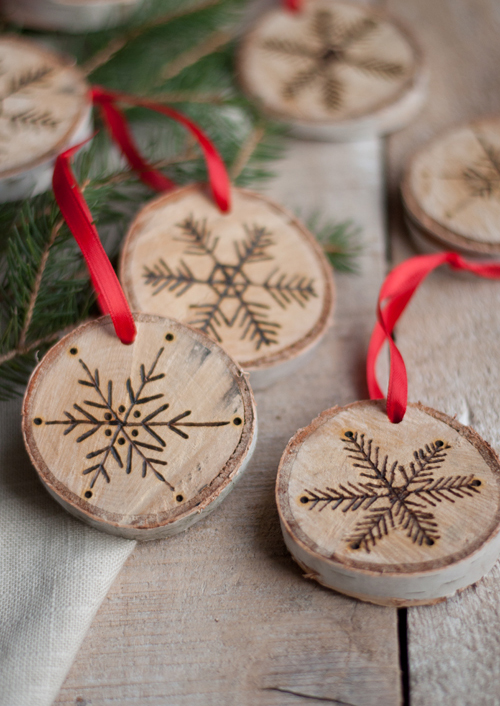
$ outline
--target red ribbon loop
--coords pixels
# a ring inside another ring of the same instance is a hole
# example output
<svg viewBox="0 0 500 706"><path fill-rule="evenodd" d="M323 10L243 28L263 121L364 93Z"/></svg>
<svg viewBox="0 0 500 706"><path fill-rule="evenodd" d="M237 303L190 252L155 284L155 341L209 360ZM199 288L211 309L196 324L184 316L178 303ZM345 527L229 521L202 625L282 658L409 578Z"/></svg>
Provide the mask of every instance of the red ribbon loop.
<svg viewBox="0 0 500 706"><path fill-rule="evenodd" d="M286 9L293 12L297 12L300 11L302 4L303 0L283 0Z"/></svg>
<svg viewBox="0 0 500 706"><path fill-rule="evenodd" d="M371 399L383 399L384 396L377 382L375 369L378 356L386 339L389 343L390 353L390 371L387 398L387 413L391 423L399 423L405 416L407 405L407 374L405 364L401 354L391 336L397 322L420 284L433 270L446 263L454 269L467 271L488 279L500 279L500 263L488 262L471 262L454 252L444 252L433 255L425 255L413 257L397 266L386 278L380 290L377 308L377 321L371 337L366 364L368 388Z"/></svg>
<svg viewBox="0 0 500 706"><path fill-rule="evenodd" d="M84 143L80 143L59 155L56 160L53 175L53 187L55 198L63 216L78 244L86 261L94 287L97 293L99 306L104 314L110 314L117 335L124 344L131 344L136 338L136 327L128 303L115 272L103 247L89 209L72 171L71 160L74 154Z"/></svg>
<svg viewBox="0 0 500 706"><path fill-rule="evenodd" d="M222 212L227 212L230 208L230 181L223 161L219 153L204 131L192 121L172 108L150 100L132 96L118 92L108 90L95 85L92 89L92 101L100 107L106 124L113 138L117 143L133 169L137 171L142 181L152 188L160 192L174 188L175 184L156 169L147 163L140 154L134 142L125 117L116 105L117 102L149 109L170 117L180 123L196 137L204 154L207 166L210 184L214 199Z"/></svg>

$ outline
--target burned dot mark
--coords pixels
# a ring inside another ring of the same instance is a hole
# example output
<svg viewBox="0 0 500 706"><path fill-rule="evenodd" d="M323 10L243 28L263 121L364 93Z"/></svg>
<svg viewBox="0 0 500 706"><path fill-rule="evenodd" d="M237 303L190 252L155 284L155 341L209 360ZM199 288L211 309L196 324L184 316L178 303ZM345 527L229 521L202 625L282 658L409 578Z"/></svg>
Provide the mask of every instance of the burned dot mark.
<svg viewBox="0 0 500 706"><path fill-rule="evenodd" d="M304 504L308 503L310 499L306 496L302 496L300 499L300 502Z"/></svg>
<svg viewBox="0 0 500 706"><path fill-rule="evenodd" d="M74 356L78 354L78 349L76 347L72 347L69 352L70 352L70 354Z"/></svg>
<svg viewBox="0 0 500 706"><path fill-rule="evenodd" d="M345 435L348 438L352 438L354 437L354 433L351 431L347 431L346 430Z"/></svg>
<svg viewBox="0 0 500 706"><path fill-rule="evenodd" d="M104 419L108 421L110 421L112 418L112 414L110 413L105 413L104 415Z"/></svg>
<svg viewBox="0 0 500 706"><path fill-rule="evenodd" d="M89 499L90 498L91 498L93 494L92 491L89 490L84 493L85 498Z"/></svg>
<svg viewBox="0 0 500 706"><path fill-rule="evenodd" d="M105 435L107 436L111 436L112 435L112 431L110 429L106 429L105 431Z"/></svg>
<svg viewBox="0 0 500 706"><path fill-rule="evenodd" d="M360 549L361 545L362 544L358 542L354 542L350 544L350 548L354 550L356 550Z"/></svg>
<svg viewBox="0 0 500 706"><path fill-rule="evenodd" d="M236 426L240 426L243 422L242 418L237 416L233 420L233 424Z"/></svg>
<svg viewBox="0 0 500 706"><path fill-rule="evenodd" d="M426 544L429 546L431 546L435 544L435 540L434 539L429 537L429 538L426 539Z"/></svg>
<svg viewBox="0 0 500 706"><path fill-rule="evenodd" d="M121 405L120 405L118 409L118 410L120 413L124 413L126 409L125 406Z"/></svg>
<svg viewBox="0 0 500 706"><path fill-rule="evenodd" d="M137 437L139 432L137 431L139 430L134 429L131 433L133 437Z"/></svg>
<svg viewBox="0 0 500 706"><path fill-rule="evenodd" d="M438 440L435 442L435 446L438 448L442 448L440 447L444 446L444 442L442 440Z"/></svg>
<svg viewBox="0 0 500 706"><path fill-rule="evenodd" d="M479 487L482 484L480 480L479 480L476 479L471 482L471 485L475 487Z"/></svg>
<svg viewBox="0 0 500 706"><path fill-rule="evenodd" d="M173 341L174 339L175 338L173 333L167 333L165 336L165 340L169 342Z"/></svg>
<svg viewBox="0 0 500 706"><path fill-rule="evenodd" d="M183 501L184 499L183 495L179 494L176 497L176 501L179 502L179 503Z"/></svg>
<svg viewBox="0 0 500 706"><path fill-rule="evenodd" d="M135 418L139 418L141 416L141 412L137 410L136 410L133 415Z"/></svg>
<svg viewBox="0 0 500 706"><path fill-rule="evenodd" d="M34 421L34 424L38 426L42 424L43 422L43 421L40 417L36 417L33 421Z"/></svg>
<svg viewBox="0 0 500 706"><path fill-rule="evenodd" d="M118 440L118 444L120 445L124 445L125 443L125 439L122 437L121 436Z"/></svg>

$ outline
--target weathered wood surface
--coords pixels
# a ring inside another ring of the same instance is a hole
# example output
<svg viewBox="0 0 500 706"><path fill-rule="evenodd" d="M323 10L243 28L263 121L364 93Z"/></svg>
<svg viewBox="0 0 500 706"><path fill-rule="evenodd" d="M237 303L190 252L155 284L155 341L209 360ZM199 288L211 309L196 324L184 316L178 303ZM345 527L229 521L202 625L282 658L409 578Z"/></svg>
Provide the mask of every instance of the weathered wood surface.
<svg viewBox="0 0 500 706"><path fill-rule="evenodd" d="M500 283L481 281L443 271L432 275L417 294L398 327L397 338L408 366L410 398L432 406L471 424L498 452L500 448L500 409L498 399L500 380L499 350L500 338ZM432 0L408 3L403 0L389 0L388 7L419 28L419 36L432 66L430 100L420 120L403 133L390 138L389 157L391 185L394 191L407 156L439 131L457 123L500 110L500 76L497 69L500 59L500 5L494 0L459 0L437 3ZM498 563L485 579L440 606L409 609L409 648L412 706L453 706L457 705L492 706L500 704L500 567ZM405 244L402 223L396 218L392 229L395 260L408 256L413 251Z"/></svg>
<svg viewBox="0 0 500 706"><path fill-rule="evenodd" d="M332 404L344 404L366 396L363 359L374 319L374 301L384 270L383 221L379 142L371 141L346 146L293 142L269 194L285 205L305 213L319 208L337 220L354 216L363 228L365 247L359 276L338 276L339 294L335 324L309 364L300 373L256 395L259 419L259 445L242 482L211 517L174 539L138 546L102 607L56 702L57 706L103 706L117 702L124 706L222 706L287 705L328 701L359 706L397 706L401 703L396 611L354 601L305 580L284 547L275 504L274 485L279 459L291 435Z"/></svg>

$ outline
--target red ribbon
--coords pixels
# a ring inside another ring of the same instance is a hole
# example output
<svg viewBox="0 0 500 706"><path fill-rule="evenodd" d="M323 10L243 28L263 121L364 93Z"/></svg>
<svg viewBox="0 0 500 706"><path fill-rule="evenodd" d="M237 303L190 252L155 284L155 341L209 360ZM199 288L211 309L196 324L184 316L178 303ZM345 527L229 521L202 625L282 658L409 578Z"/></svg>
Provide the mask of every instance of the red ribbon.
<svg viewBox="0 0 500 706"><path fill-rule="evenodd" d="M203 131L192 121L180 113L165 105L146 99L108 90L98 86L94 86L91 92L93 103L99 106L107 126L113 138L117 143L133 169L137 171L142 181L155 190L161 192L174 188L175 184L156 169L147 163L140 154L134 142L125 117L116 105L117 102L149 109L158 112L175 120L188 129L197 139L203 152L206 161L211 189L216 202L222 212L227 212L230 207L230 181L223 160L214 145Z"/></svg>
<svg viewBox="0 0 500 706"><path fill-rule="evenodd" d="M411 258L398 266L387 276L380 290L377 308L378 320L374 328L370 342L367 359L367 379L370 399L383 399L384 397L376 379L375 365L382 346L387 339L390 349L390 370L387 400L387 413L391 423L399 423L405 416L407 405L407 374L403 358L391 336L396 324L421 282L437 267L446 264L457 270L464 270L485 278L500 279L500 263L488 262L471 262L454 252L446 252L433 255L424 255Z"/></svg>
<svg viewBox="0 0 500 706"><path fill-rule="evenodd" d="M53 175L53 188L55 197L62 214L78 244L86 261L94 287L97 293L99 306L104 314L110 314L117 335L124 344L131 344L136 338L136 327L126 298L113 268L102 245L88 206L78 185L71 167L71 160L74 154L84 143L80 143L59 155L56 160Z"/></svg>
<svg viewBox="0 0 500 706"><path fill-rule="evenodd" d="M283 0L286 9L293 12L296 12L300 10L302 5L303 0Z"/></svg>

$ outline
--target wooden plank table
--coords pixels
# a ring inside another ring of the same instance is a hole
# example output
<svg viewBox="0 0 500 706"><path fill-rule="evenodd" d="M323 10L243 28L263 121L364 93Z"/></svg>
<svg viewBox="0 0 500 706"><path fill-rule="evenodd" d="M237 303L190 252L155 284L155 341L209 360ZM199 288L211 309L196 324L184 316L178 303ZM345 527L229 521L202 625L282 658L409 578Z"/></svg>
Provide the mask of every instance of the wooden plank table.
<svg viewBox="0 0 500 706"><path fill-rule="evenodd" d="M240 486L211 517L182 536L137 547L99 612L56 702L57 706L109 706L286 705L329 702L359 706L391 706L402 702L396 610L367 605L335 594L303 579L283 546L273 496L274 479L280 456L291 434L326 407L366 397L363 362L374 315L376 296L386 265L384 237L385 197L382 173L384 157L388 164L390 230L393 262L412 254L402 224L396 189L408 154L444 127L500 108L500 5L494 0L417 0L389 0L381 4L406 19L423 43L433 71L429 104L415 124L383 143L377 140L341 145L294 142L267 192L287 206L306 214L315 208L337 220L352 218L363 227L364 250L359 276L337 276L338 298L335 325L314 357L300 373L257 395L261 437L255 458ZM409 369L410 396L470 423L500 452L498 395L500 326L500 284L437 273L424 284L396 332ZM411 706L470 704L489 706L500 704L500 612L498 598L500 572L497 566L483 581L442 605L407 610Z"/></svg>

